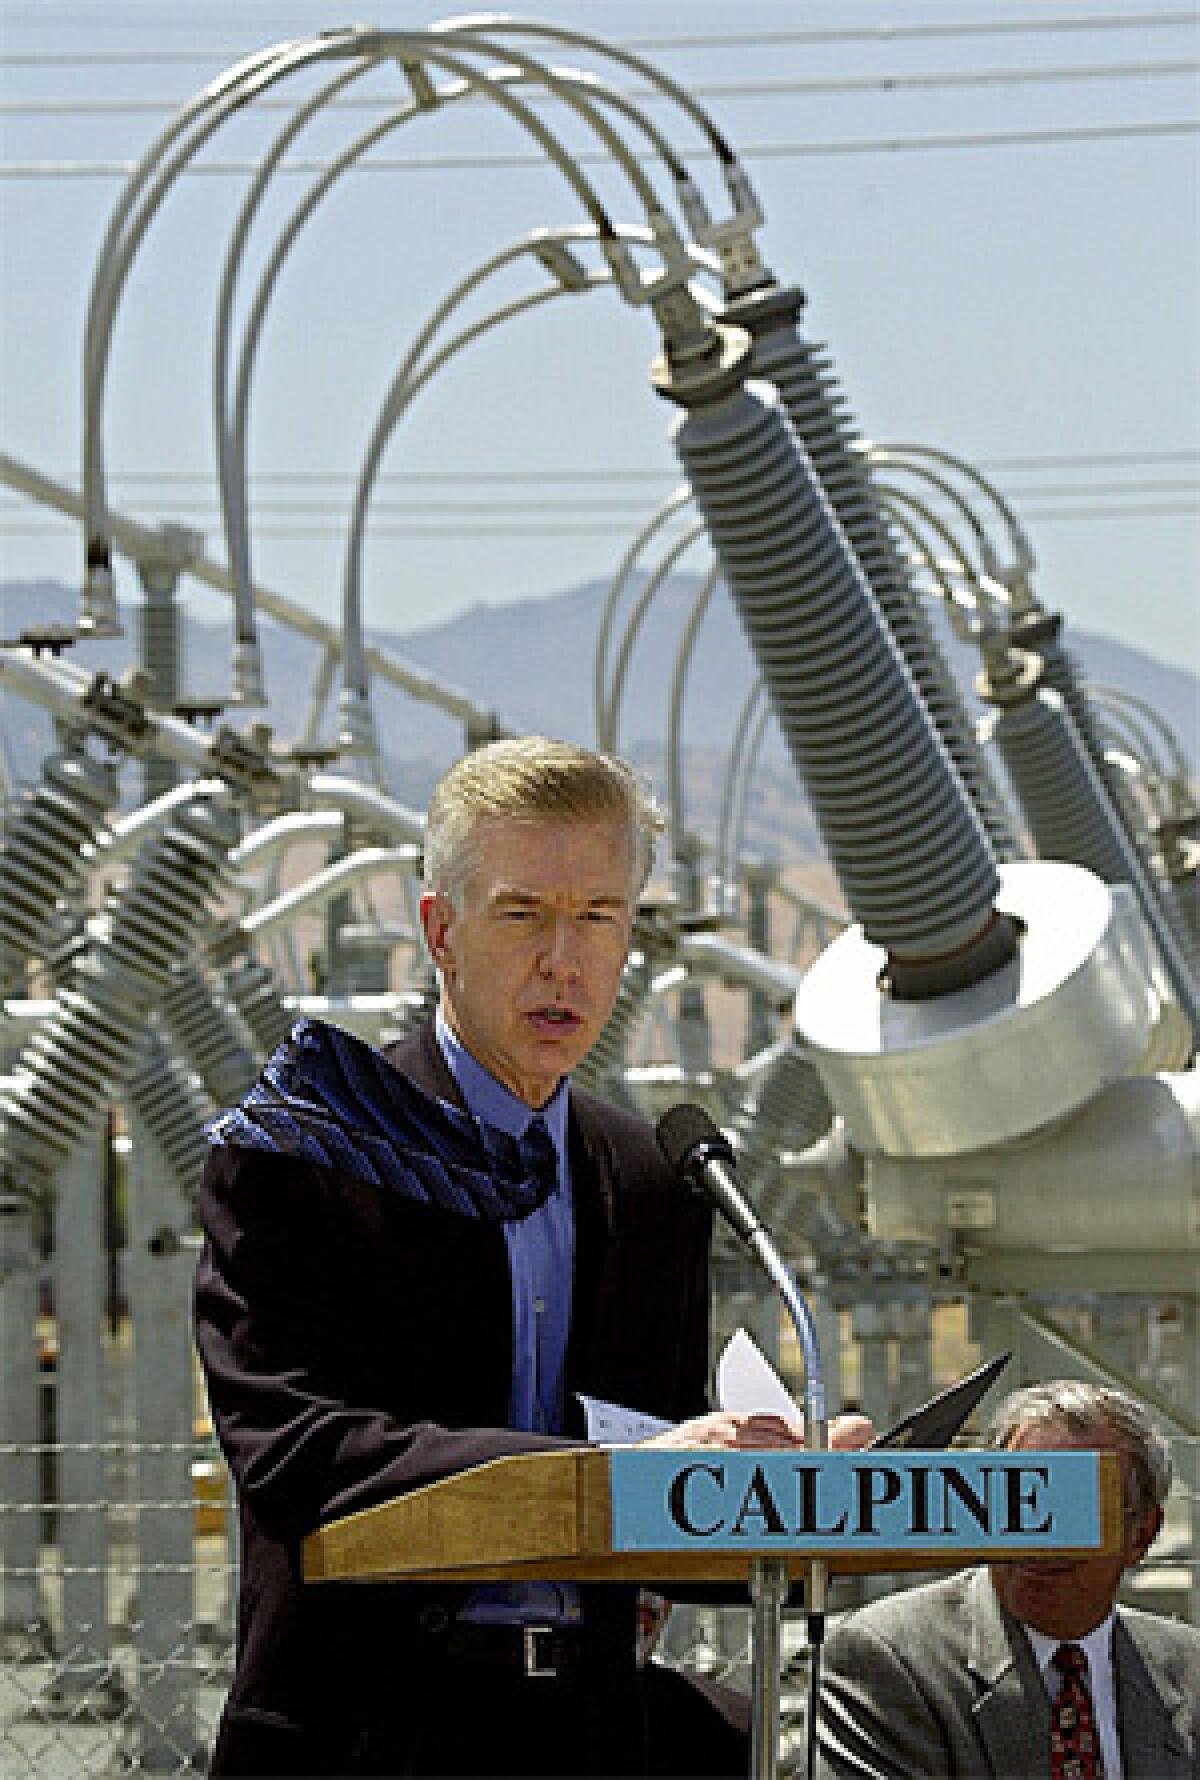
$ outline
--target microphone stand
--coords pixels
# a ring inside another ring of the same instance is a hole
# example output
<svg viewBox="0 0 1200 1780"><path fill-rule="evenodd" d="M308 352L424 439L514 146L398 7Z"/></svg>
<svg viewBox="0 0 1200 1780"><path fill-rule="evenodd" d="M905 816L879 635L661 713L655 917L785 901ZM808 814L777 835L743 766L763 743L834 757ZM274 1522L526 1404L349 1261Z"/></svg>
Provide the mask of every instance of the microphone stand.
<svg viewBox="0 0 1200 1780"><path fill-rule="evenodd" d="M752 1714L750 1771L754 1780L777 1780L778 1772L780 1705L780 1680L782 1657L782 1611L789 1587L786 1561L773 1557L757 1557L751 1560L749 1583L752 1612L751 1671Z"/></svg>
<svg viewBox="0 0 1200 1780"><path fill-rule="evenodd" d="M782 1656L782 1615L789 1588L786 1562L768 1557L752 1559L749 1582L752 1611L752 1665L751 1774L754 1780L777 1780ZM775 1286L792 1320L805 1362L805 1433L808 1450L828 1450L827 1410L818 1338L812 1313L769 1235L761 1226L749 1232L744 1241ZM810 1679L807 1733L809 1777L815 1773L815 1729L820 1650L828 1590L828 1566L824 1558L811 1559L805 1599L810 1652Z"/></svg>
<svg viewBox="0 0 1200 1780"><path fill-rule="evenodd" d="M656 1128L660 1148L672 1166L693 1176L773 1283L791 1317L803 1353L805 1372L805 1431L808 1448L819 1452L828 1448L827 1410L818 1338L812 1314L770 1233L737 1186L730 1169L734 1159L732 1147L702 1107L683 1104L664 1113ZM772 1555L751 1559L749 1582L752 1611L751 1684L752 1688L751 1773L755 1780L778 1780L782 1613L789 1587L786 1561ZM810 1561L806 1597L811 1663L818 1664L828 1586L828 1564L822 1557ZM808 1761L810 1780L814 1771L816 1682L813 1671L808 1730Z"/></svg>

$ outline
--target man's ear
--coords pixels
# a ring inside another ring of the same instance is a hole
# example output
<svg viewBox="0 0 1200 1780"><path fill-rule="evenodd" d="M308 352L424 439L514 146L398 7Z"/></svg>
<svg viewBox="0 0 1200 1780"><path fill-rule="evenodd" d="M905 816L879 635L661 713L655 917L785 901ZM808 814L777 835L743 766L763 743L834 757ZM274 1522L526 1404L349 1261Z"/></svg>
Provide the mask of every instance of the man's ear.
<svg viewBox="0 0 1200 1780"><path fill-rule="evenodd" d="M420 897L419 910L421 924L430 958L437 967L444 972L451 968L453 956L449 935L453 917L453 909L449 899L440 891L424 891Z"/></svg>

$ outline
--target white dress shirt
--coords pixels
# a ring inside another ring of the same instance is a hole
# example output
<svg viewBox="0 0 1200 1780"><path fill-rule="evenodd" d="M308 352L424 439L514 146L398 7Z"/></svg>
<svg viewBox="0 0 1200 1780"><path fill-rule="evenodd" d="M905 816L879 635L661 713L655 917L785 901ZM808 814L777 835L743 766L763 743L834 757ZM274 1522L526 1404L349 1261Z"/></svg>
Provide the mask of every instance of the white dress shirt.
<svg viewBox="0 0 1200 1780"><path fill-rule="evenodd" d="M1055 1698L1061 1682L1061 1675L1052 1665L1052 1657L1063 1642L1077 1644L1085 1652L1088 1663L1088 1685L1103 1764L1104 1780L1125 1780L1117 1724L1113 1650L1114 1613L1110 1612L1106 1619L1086 1636L1068 1640L1047 1636L1026 1624L1025 1628L1050 1698Z"/></svg>

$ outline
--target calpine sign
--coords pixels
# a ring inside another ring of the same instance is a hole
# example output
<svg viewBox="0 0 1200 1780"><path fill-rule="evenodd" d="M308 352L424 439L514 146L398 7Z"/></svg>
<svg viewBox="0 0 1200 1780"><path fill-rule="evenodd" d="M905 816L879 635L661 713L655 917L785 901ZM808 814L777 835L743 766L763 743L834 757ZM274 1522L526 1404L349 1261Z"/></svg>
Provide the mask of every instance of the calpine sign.
<svg viewBox="0 0 1200 1780"><path fill-rule="evenodd" d="M712 1450L630 1450L611 1452L612 1550L804 1551L854 1553L987 1549L998 1554L1047 1549L1101 1549L1102 1527L1097 1455L1078 1451L1026 1450L1018 1452L875 1451L818 1453Z"/></svg>

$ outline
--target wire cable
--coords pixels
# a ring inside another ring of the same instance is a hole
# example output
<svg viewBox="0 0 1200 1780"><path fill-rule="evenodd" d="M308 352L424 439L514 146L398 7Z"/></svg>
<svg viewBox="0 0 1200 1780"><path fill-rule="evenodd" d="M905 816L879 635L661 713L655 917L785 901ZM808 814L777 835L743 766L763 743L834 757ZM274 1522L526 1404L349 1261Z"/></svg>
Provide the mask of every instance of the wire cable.
<svg viewBox="0 0 1200 1780"><path fill-rule="evenodd" d="M1043 36L1111 31L1195 29L1198 17L1191 7L1177 10L1078 15L1024 19L873 25L846 27L783 29L754 32L686 33L618 39L618 47L633 52L691 50L769 49L785 45L892 43L908 41L941 41L1006 36ZM210 50L182 49L5 52L0 55L0 67L70 67L220 64L238 52L217 47ZM53 22L69 26L72 14L59 5ZM94 14L81 14L94 29ZM243 21L249 7L239 13Z"/></svg>
<svg viewBox="0 0 1200 1780"><path fill-rule="evenodd" d="M820 159L847 156L1074 145L1193 136L1200 131L1200 119L1181 118L1158 121L1057 127L1011 131L978 131L929 136L897 136L752 143L742 148L741 159ZM463 171L521 171L541 168L545 162L536 155L515 152L482 154L471 153L368 159L358 164L360 173ZM128 160L58 160L0 161L0 179L128 178L137 164ZM182 177L244 176L257 170L257 160L213 160L190 165ZM281 164L281 174L309 175L324 172L329 163L325 159L296 157ZM613 158L601 151L582 151L572 157L577 168L611 164ZM685 149L679 155L686 163L708 159L705 150Z"/></svg>
<svg viewBox="0 0 1200 1780"><path fill-rule="evenodd" d="M1196 75L1200 62L1189 59L1152 63L1142 61L1059 68L1019 68L957 72L885 73L874 75L795 77L696 84L689 89L694 98L708 100L836 97L935 91L946 92L1015 85L1023 87L1084 83L1108 79L1145 80ZM160 98L79 99L70 97L0 100L0 117L70 116L146 116L173 112L181 101L175 96ZM377 111L394 105L394 98L379 94L332 101L327 109L333 112ZM616 99L639 103L668 97L659 88L648 87L608 89ZM259 102L257 112L292 111L296 101L278 97Z"/></svg>

